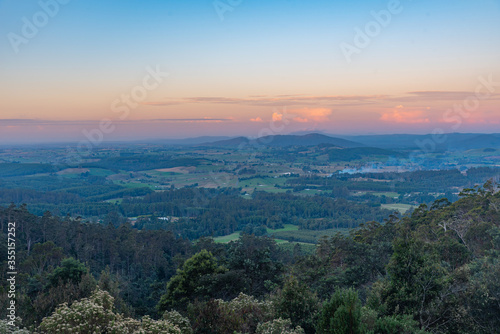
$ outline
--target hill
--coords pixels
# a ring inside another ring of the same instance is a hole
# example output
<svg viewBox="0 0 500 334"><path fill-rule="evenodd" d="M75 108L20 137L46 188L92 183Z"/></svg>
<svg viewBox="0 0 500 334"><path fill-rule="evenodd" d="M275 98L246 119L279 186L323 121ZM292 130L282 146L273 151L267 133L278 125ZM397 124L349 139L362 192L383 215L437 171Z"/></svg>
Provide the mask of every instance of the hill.
<svg viewBox="0 0 500 334"><path fill-rule="evenodd" d="M422 135L404 134L380 135L341 136L341 138L352 141L358 142L365 145L388 149L420 149L432 142L436 151L455 150L466 150L490 147L496 148L500 147L500 134L485 134L463 133L450 133L443 135L444 140L440 140L435 136L431 134Z"/></svg>
<svg viewBox="0 0 500 334"><path fill-rule="evenodd" d="M364 145L360 143L348 140L315 133L304 135L274 135L266 136L255 139L250 139L243 137L239 137L231 139L201 144L198 146L211 147L232 147L237 148L241 145L275 147L304 146L316 146L322 144L328 144L343 148L363 147Z"/></svg>
<svg viewBox="0 0 500 334"><path fill-rule="evenodd" d="M452 143L450 143L450 148L458 149L463 150L475 149L486 148L500 148L500 134L480 134L475 136Z"/></svg>

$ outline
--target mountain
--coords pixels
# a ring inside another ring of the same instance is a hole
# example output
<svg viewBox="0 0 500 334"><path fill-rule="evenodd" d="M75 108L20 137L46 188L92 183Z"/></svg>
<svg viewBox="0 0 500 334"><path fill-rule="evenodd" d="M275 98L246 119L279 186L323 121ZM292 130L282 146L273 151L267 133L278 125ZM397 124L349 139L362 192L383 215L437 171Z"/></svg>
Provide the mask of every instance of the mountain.
<svg viewBox="0 0 500 334"><path fill-rule="evenodd" d="M455 150L464 150L486 148L491 147L496 148L500 147L500 134L485 134L463 133L450 133L442 135L434 135L430 134L422 135L403 134L383 135L338 136L341 138L361 143L365 145L387 149L423 149L436 151Z"/></svg>
<svg viewBox="0 0 500 334"><path fill-rule="evenodd" d="M314 146L322 144L327 144L339 147L345 148L364 147L365 145L349 140L338 138L315 133L304 135L274 135L266 136L251 140L244 137L239 137L231 139L202 144L198 146L221 147L232 147L236 148L242 145L256 146L277 147L302 146Z"/></svg>
<svg viewBox="0 0 500 334"><path fill-rule="evenodd" d="M170 145L194 145L219 141L230 139L232 137L224 136L201 136L199 137L179 139L161 139L147 140L146 142L150 143ZM136 141L142 143L146 140L139 140L141 141Z"/></svg>
<svg viewBox="0 0 500 334"><path fill-rule="evenodd" d="M466 150L470 149L491 148L500 148L500 134L481 134L455 143L450 147L457 149L462 149Z"/></svg>
<svg viewBox="0 0 500 334"><path fill-rule="evenodd" d="M236 148L237 148L243 145L247 145L250 141L248 138L244 137L237 137L235 138L234 138L223 140L212 142L208 142L202 143L195 146L212 147Z"/></svg>
<svg viewBox="0 0 500 334"><path fill-rule="evenodd" d="M361 147L365 145L352 141L338 138L316 133L312 133L305 135L300 136L294 135L281 135L267 136L259 138L255 140L259 143L267 144L267 146L275 147L298 146L315 146L321 144L329 144L344 148Z"/></svg>

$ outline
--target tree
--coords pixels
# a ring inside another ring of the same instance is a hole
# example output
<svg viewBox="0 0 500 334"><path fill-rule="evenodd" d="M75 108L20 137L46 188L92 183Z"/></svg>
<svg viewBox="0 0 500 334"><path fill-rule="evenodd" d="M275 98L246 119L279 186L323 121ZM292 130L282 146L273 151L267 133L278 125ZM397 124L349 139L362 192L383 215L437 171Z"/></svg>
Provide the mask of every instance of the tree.
<svg viewBox="0 0 500 334"><path fill-rule="evenodd" d="M181 315L179 312L175 311L168 311L163 314L163 319L171 323L176 326L181 330L182 334L193 334L193 331L189 320Z"/></svg>
<svg viewBox="0 0 500 334"><path fill-rule="evenodd" d="M294 329L292 323L289 319L284 319L278 318L258 325L256 330L256 334L304 334L304 330L299 326Z"/></svg>
<svg viewBox="0 0 500 334"><path fill-rule="evenodd" d="M77 260L73 258L67 258L62 261L60 266L55 269L49 276L50 284L54 287L62 283L69 283L78 284L81 280L82 276L88 271L84 264Z"/></svg>
<svg viewBox="0 0 500 334"><path fill-rule="evenodd" d="M300 282L294 277L290 277L285 283L283 289L277 291L277 292L272 299L276 314L278 316L284 319L289 319L292 326L300 326L304 330L306 334L315 333L314 326L319 306L319 301L317 296L310 291L306 285Z"/></svg>
<svg viewBox="0 0 500 334"><path fill-rule="evenodd" d="M214 334L226 334L241 333L250 334L255 333L257 327L260 323L264 323L273 319L274 313L272 301L260 301L253 297L241 293L239 296L228 302L218 299L212 299L206 302L200 302L196 301L189 305L188 309L193 329L195 333Z"/></svg>
<svg viewBox="0 0 500 334"><path fill-rule="evenodd" d="M228 252L228 269L232 271L238 271L245 282L245 291L243 292L256 296L261 296L269 292L268 283L280 283L283 266L279 258L280 253L275 241L267 237L259 237L243 234L240 239L231 243Z"/></svg>
<svg viewBox="0 0 500 334"><path fill-rule="evenodd" d="M469 265L472 276L468 285L466 293L468 308L468 312L474 321L477 327L481 328L484 332L491 333L498 331L500 327L500 258L492 256L474 262Z"/></svg>
<svg viewBox="0 0 500 334"><path fill-rule="evenodd" d="M349 289L339 289L335 291L330 300L324 303L322 308L317 326L317 333L322 334L362 334L361 315L361 302L356 291L351 288Z"/></svg>
<svg viewBox="0 0 500 334"><path fill-rule="evenodd" d="M60 247L56 247L53 241L48 241L44 243L39 243L35 244L30 255L23 264L27 271L36 274L41 275L43 271L57 264L63 257L63 249Z"/></svg>
<svg viewBox="0 0 500 334"><path fill-rule="evenodd" d="M361 311L361 320L364 333L371 334L426 334L430 333L419 329L419 323L413 319L412 315L398 315L384 316L375 310L368 307L363 307Z"/></svg>
<svg viewBox="0 0 500 334"><path fill-rule="evenodd" d="M18 320L14 325L14 326L7 321L2 319L1 321L0 319L0 333L5 334L30 334L29 330L24 329L20 329L17 325Z"/></svg>
<svg viewBox="0 0 500 334"><path fill-rule="evenodd" d="M149 333L182 334L181 330L173 324L165 320L154 321L147 316L143 317L140 321L128 318L124 318L121 314L116 314L113 307L114 303L114 299L109 293L99 290L95 290L91 297L80 300L69 306L65 303L59 306L57 310L50 316L44 319L38 329L38 333L45 334L59 333L64 334L85 334L89 333L118 334L144 334Z"/></svg>
<svg viewBox="0 0 500 334"><path fill-rule="evenodd" d="M219 266L215 257L209 251L203 250L190 257L170 280L167 285L167 292L162 297L157 307L161 313L171 308L176 307L182 308L187 306L188 302L197 298L204 299L210 294L210 278L217 274L225 272L224 268ZM203 281L206 284L199 284Z"/></svg>
<svg viewBox="0 0 500 334"><path fill-rule="evenodd" d="M427 329L431 324L435 325L447 315L445 310L446 300L447 292L451 282L446 270L442 267L438 257L432 246L421 241L415 234L407 232L403 237L395 240L394 245L394 253L387 267L389 278L388 284L383 296L388 314L411 314L418 321L422 329Z"/></svg>

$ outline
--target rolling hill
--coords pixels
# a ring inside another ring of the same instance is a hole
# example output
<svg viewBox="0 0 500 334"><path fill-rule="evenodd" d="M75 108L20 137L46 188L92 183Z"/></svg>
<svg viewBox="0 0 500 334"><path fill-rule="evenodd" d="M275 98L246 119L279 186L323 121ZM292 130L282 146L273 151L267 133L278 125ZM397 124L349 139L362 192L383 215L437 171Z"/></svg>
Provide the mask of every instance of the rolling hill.
<svg viewBox="0 0 500 334"><path fill-rule="evenodd" d="M211 142L198 145L198 146L211 147L224 147L226 148L230 147L237 148L243 146L254 146L279 147L302 146L314 146L322 144L328 144L343 148L347 148L364 147L365 145L360 143L348 140L315 133L304 135L276 135L266 136L255 139L249 139L245 137L238 137L226 140Z"/></svg>

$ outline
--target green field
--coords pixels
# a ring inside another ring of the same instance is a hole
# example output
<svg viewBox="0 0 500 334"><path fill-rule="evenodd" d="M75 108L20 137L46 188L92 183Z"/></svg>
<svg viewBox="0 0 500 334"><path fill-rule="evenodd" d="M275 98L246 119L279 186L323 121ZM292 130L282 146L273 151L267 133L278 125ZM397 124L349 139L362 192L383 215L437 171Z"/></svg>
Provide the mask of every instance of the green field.
<svg viewBox="0 0 500 334"><path fill-rule="evenodd" d="M273 178L254 178L246 180L242 180L238 181L238 187L242 187L246 191L253 191L253 190L270 192L274 193L285 192L288 190L286 189L274 187L277 183L280 187L284 185L287 179L281 178L277 178L271 177Z"/></svg>
<svg viewBox="0 0 500 334"><path fill-rule="evenodd" d="M298 231L299 229L298 225L286 224L285 223L284 228L278 229L272 229L268 228L266 229L268 234L272 234L274 233L281 232Z"/></svg>
<svg viewBox="0 0 500 334"><path fill-rule="evenodd" d="M106 177L115 174L115 173L107 169L97 168L90 168L89 171L90 175L98 176L102 176Z"/></svg>
<svg viewBox="0 0 500 334"><path fill-rule="evenodd" d="M393 210L394 211L398 211L403 214L410 210L410 209L415 208L415 206L407 204L382 204L381 207L385 209Z"/></svg>
<svg viewBox="0 0 500 334"><path fill-rule="evenodd" d="M237 240L241 235L241 233L242 232L238 231L231 234L224 236L214 237L214 241L218 243L228 243ZM289 232L298 231L299 227L295 225L287 224L285 224L284 228L278 229L271 229L267 228L267 233L271 235L275 233L282 232ZM290 241L282 239L276 238L275 239L276 243L279 244L287 243Z"/></svg>
<svg viewBox="0 0 500 334"><path fill-rule="evenodd" d="M215 237L214 240L215 242L220 243L229 243L229 242L238 240L241 234L241 232L234 232L234 233L224 236Z"/></svg>
<svg viewBox="0 0 500 334"><path fill-rule="evenodd" d="M152 187L152 185L146 183L130 182L123 183L125 184L117 183L127 188L133 188Z"/></svg>
<svg viewBox="0 0 500 334"><path fill-rule="evenodd" d="M384 196L392 198L396 198L400 195L398 193L394 192L373 192L372 194L376 196Z"/></svg>
<svg viewBox="0 0 500 334"><path fill-rule="evenodd" d="M269 236L273 237L277 244L285 244L290 243L294 244L298 243L302 245L315 245L319 239L324 236L329 237L336 235L338 233L347 233L350 229L338 229L316 230L300 230L298 225L285 224L284 228L276 229L272 229L268 228L266 229ZM225 236L215 237L213 241L220 243L228 243L236 240L242 235L239 231Z"/></svg>
<svg viewBox="0 0 500 334"><path fill-rule="evenodd" d="M279 246L282 249L290 252L294 252L293 251L297 244L299 245L302 252L308 255L313 254L315 253L317 245L313 244L304 243L292 242L287 242L285 243L280 243Z"/></svg>
<svg viewBox="0 0 500 334"><path fill-rule="evenodd" d="M324 191L316 189L306 189L299 192L297 193L300 195L311 195L309 196L319 195L325 193L329 193L326 191Z"/></svg>
<svg viewBox="0 0 500 334"><path fill-rule="evenodd" d="M111 199L104 201L106 202L114 204L120 204L124 201L123 200L122 198L113 198L115 199Z"/></svg>
<svg viewBox="0 0 500 334"><path fill-rule="evenodd" d="M276 239L287 240L294 243L299 242L309 244L315 244L323 237L331 237L339 233L348 233L349 229L340 228L338 229L314 230L296 230L282 231L274 233L273 235Z"/></svg>

